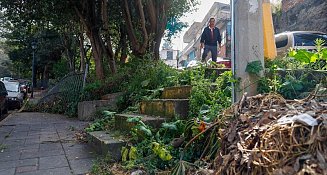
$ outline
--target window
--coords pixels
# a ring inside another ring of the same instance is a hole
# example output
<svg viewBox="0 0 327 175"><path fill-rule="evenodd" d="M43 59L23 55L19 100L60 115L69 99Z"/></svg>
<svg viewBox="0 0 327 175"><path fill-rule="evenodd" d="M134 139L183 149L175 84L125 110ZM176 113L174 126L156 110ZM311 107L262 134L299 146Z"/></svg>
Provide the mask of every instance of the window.
<svg viewBox="0 0 327 175"><path fill-rule="evenodd" d="M226 30L225 30L221 32L221 45L225 45L226 41Z"/></svg>
<svg viewBox="0 0 327 175"><path fill-rule="evenodd" d="M195 51L194 50L190 52L188 56L189 60L194 60L195 58Z"/></svg>
<svg viewBox="0 0 327 175"><path fill-rule="evenodd" d="M322 39L326 41L327 41L327 35L324 35L320 33L295 33L294 36L294 40L295 46L315 46L315 40L318 39ZM327 46L327 43L325 43L324 46Z"/></svg>
<svg viewBox="0 0 327 175"><path fill-rule="evenodd" d="M279 35L275 37L275 41L276 47L277 48L285 47L287 45L288 41L288 36L286 35Z"/></svg>
<svg viewBox="0 0 327 175"><path fill-rule="evenodd" d="M167 60L173 60L173 51L167 51Z"/></svg>
<svg viewBox="0 0 327 175"><path fill-rule="evenodd" d="M227 32L227 35L230 36L231 36L231 22L228 22L227 25L227 30L226 28Z"/></svg>

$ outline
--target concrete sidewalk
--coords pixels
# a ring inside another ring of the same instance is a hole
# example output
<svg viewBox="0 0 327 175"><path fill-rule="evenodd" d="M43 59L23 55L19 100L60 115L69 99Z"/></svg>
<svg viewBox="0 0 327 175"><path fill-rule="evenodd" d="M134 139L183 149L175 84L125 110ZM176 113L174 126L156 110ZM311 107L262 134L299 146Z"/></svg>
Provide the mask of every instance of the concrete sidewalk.
<svg viewBox="0 0 327 175"><path fill-rule="evenodd" d="M87 174L89 172L94 160L96 156L88 146L84 143L80 143L74 138L76 131L84 128L87 123L79 121L76 119L70 119L65 116L52 114L36 113L13 113L0 122L0 175L73 175Z"/></svg>

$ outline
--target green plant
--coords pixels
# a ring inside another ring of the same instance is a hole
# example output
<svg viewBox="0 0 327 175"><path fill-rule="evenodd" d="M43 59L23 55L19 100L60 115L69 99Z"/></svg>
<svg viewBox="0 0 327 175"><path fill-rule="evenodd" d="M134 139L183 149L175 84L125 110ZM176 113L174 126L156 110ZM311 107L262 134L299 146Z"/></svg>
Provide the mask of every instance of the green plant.
<svg viewBox="0 0 327 175"><path fill-rule="evenodd" d="M315 45L317 49L316 51L310 51L303 49L294 50L296 49L290 49L288 56L294 58L303 64L308 65L309 68L311 68L319 70L326 70L327 68L327 49L322 47L323 46L325 45L325 41L321 39L317 39L316 41L315 39Z"/></svg>
<svg viewBox="0 0 327 175"><path fill-rule="evenodd" d="M108 129L112 128L114 121L114 116L115 112L107 111L101 111L101 117L98 116L98 119L97 119L86 128L85 129L86 132L100 131L105 130L110 130Z"/></svg>
<svg viewBox="0 0 327 175"><path fill-rule="evenodd" d="M111 157L110 155L106 155L106 156L102 158L98 158L92 166L91 171L92 174L97 175L114 175L111 170L111 166L112 162Z"/></svg>
<svg viewBox="0 0 327 175"><path fill-rule="evenodd" d="M300 77L296 77L296 76L290 73L289 73L285 76L283 84L282 83L278 92L284 96L285 98L290 99L299 98L301 95L301 93L308 92L312 91L314 89L315 85L317 82L313 79L308 79L308 77L309 77L307 73L302 74Z"/></svg>
<svg viewBox="0 0 327 175"><path fill-rule="evenodd" d="M214 84L211 80L205 78L203 73L199 72L199 74L194 76L194 79L192 85L192 90L190 100L190 116L195 118L198 117L206 121L211 121L215 119L221 111L231 105L231 83L233 80L231 70L223 73L216 79Z"/></svg>
<svg viewBox="0 0 327 175"><path fill-rule="evenodd" d="M245 71L251 74L258 75L259 75L259 74L263 69L263 68L262 64L260 60L256 60L258 61L253 61L247 64L246 70Z"/></svg>

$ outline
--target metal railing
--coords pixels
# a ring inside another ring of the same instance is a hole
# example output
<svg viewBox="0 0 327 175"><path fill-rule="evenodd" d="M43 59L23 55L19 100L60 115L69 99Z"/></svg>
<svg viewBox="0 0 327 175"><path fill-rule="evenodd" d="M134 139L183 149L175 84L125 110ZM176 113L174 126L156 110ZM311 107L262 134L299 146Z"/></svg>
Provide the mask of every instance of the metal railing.
<svg viewBox="0 0 327 175"><path fill-rule="evenodd" d="M83 87L83 80L84 74L82 73L77 73L79 74L73 73L75 74L69 74L66 76L51 89L38 101L38 104L47 103L47 102L51 102L56 99L60 99L66 102L68 102L76 100L80 95L82 91Z"/></svg>

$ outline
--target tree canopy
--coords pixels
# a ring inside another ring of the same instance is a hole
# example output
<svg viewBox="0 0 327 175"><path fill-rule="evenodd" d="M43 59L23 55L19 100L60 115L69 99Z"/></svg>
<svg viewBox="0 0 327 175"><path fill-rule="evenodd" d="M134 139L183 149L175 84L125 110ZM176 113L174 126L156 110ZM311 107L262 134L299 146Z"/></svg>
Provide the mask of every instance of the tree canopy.
<svg viewBox="0 0 327 175"><path fill-rule="evenodd" d="M86 63L94 63L96 78L102 79L109 74L115 74L117 70L117 63L124 63L129 54L133 54L138 58L142 59L145 54L150 54L154 60L159 59L159 49L163 36L171 37L187 25L179 20L184 13L190 11L194 6L198 4L197 0L148 0L144 1L138 0L60 0L54 1L48 0L40 1L32 0L28 1L14 0L2 0L0 3L2 23L0 27L3 37L7 39L7 44L10 44L9 55L10 59L16 62L21 62L25 65L31 65L31 56L32 50L30 44L33 40L38 42L36 51L37 63L37 72L43 77L51 76L53 65L64 59L67 63L70 72L79 70L83 71ZM21 69L30 70L30 66L26 66ZM93 60L92 62L88 56L92 56Z"/></svg>

